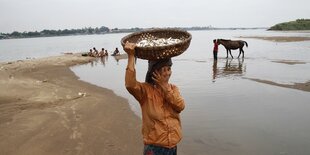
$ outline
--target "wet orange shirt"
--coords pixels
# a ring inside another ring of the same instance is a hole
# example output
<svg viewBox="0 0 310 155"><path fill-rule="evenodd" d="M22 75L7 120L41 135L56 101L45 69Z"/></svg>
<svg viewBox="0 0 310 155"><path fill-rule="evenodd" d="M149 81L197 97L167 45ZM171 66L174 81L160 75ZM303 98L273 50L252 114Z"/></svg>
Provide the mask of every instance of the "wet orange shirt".
<svg viewBox="0 0 310 155"><path fill-rule="evenodd" d="M170 148L175 147L182 137L180 117L179 114L185 107L184 101L179 92L178 88L174 85L170 85L172 90L165 94L158 88L150 84L146 83L141 83L136 80L136 72L126 69L125 83L126 87L130 94L134 96L140 104L142 112L142 131L144 144L151 144L165 147Z"/></svg>

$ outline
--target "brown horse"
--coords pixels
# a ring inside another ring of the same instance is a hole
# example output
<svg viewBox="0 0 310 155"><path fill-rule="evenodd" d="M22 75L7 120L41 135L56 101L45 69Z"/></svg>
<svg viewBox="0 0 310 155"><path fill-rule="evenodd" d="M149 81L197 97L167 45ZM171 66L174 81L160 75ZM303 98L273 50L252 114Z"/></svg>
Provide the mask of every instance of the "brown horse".
<svg viewBox="0 0 310 155"><path fill-rule="evenodd" d="M221 39L217 39L217 41L219 45L222 44L226 49L227 54L226 58L228 58L228 50L230 54L233 59L232 53L231 55L231 50L234 50L239 49L239 52L238 59L242 51L242 56L244 59L244 54L243 47L245 43L246 47L248 47L248 45L246 41L240 40L231 40Z"/></svg>

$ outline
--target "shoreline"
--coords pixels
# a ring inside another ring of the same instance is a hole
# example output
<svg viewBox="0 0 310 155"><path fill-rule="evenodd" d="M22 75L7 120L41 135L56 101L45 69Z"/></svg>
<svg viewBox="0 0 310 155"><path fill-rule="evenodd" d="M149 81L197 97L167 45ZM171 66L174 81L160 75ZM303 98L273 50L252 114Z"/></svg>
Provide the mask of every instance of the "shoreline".
<svg viewBox="0 0 310 155"><path fill-rule="evenodd" d="M293 42L308 41L310 40L310 37L306 37L290 36L241 36L238 38L243 38L258 39L270 41L275 42Z"/></svg>
<svg viewBox="0 0 310 155"><path fill-rule="evenodd" d="M69 54L65 55L29 60L21 60L4 63L0 63L0 137L2 140L0 144L1 153L11 155L28 154L39 155L44 154L48 155L61 154L129 154L142 154L143 146L141 131L141 120L130 108L127 100L113 93L113 91L79 80L77 76L71 71L69 67L94 61L92 57L82 57L81 54Z"/></svg>
<svg viewBox="0 0 310 155"><path fill-rule="evenodd" d="M261 79L255 78L248 78L244 77L244 79L246 79L251 80L256 82L270 85L275 86L286 88L299 90L301 91L310 92L310 81L304 82L302 83L298 82L298 83L296 82L292 84L283 84L268 80Z"/></svg>

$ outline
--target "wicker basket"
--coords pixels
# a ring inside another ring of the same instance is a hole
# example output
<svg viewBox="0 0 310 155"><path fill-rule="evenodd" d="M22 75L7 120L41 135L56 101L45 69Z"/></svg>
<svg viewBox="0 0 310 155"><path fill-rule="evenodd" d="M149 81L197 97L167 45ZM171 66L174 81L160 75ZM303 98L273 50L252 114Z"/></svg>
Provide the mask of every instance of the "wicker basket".
<svg viewBox="0 0 310 155"><path fill-rule="evenodd" d="M135 56L142 59L153 60L155 60L169 58L180 55L181 54L189 47L191 39L191 34L183 30L167 28L168 29L151 29L133 33L128 35L123 38L122 37L121 43L124 48L124 46L127 41L131 43L137 43L142 40L147 39L169 38L179 39L182 41L180 42L175 44L160 46L144 47L140 47L136 46L135 49Z"/></svg>

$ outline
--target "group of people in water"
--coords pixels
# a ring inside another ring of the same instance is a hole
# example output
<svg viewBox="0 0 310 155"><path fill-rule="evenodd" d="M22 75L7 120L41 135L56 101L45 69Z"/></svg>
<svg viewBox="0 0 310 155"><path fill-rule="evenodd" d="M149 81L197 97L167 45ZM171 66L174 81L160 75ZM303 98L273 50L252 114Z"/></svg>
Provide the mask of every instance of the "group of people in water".
<svg viewBox="0 0 310 155"><path fill-rule="evenodd" d="M92 49L91 48L87 54L87 56L96 57L104 57L109 55L107 50L103 48L102 48L100 52L94 47ZM117 47L116 47L115 51L111 54L111 56L115 56L120 55L120 53Z"/></svg>

